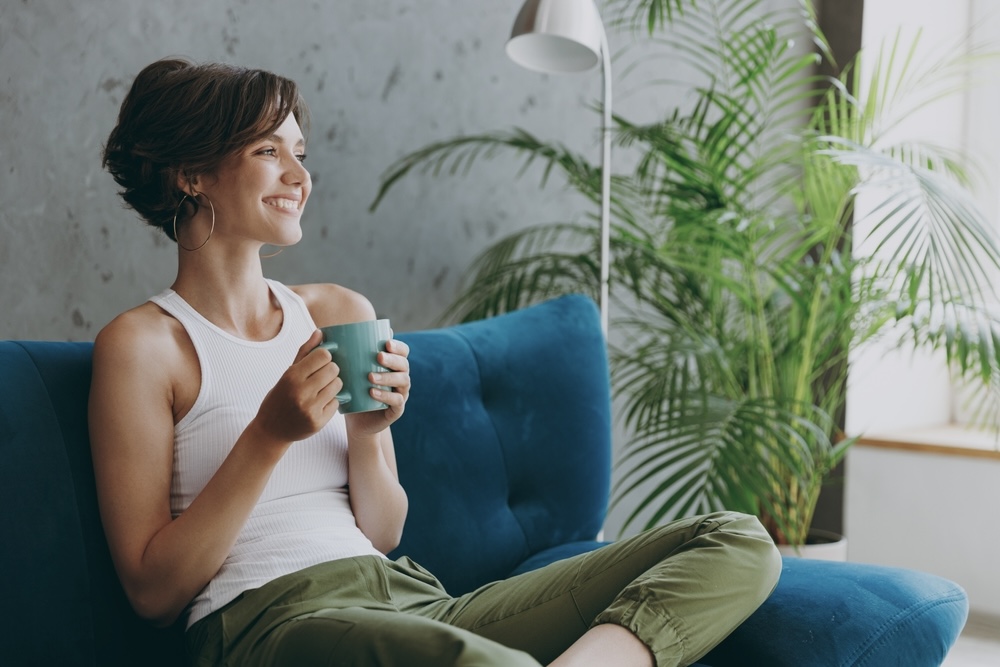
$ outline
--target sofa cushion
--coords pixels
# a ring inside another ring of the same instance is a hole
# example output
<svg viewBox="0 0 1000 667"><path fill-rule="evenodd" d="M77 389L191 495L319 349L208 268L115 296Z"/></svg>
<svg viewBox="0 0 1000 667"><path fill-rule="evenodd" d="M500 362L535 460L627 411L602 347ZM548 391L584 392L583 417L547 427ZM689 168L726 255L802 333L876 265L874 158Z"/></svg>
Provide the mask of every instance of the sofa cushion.
<svg viewBox="0 0 1000 667"><path fill-rule="evenodd" d="M443 329L398 335L411 346L410 361L413 390L403 416L392 428L401 483L412 498L401 545L391 556L406 554L435 573L451 594L460 594L492 580L506 577L533 555L561 544L594 539L604 522L610 482L610 393L605 347L594 302L575 294L498 317Z"/></svg>
<svg viewBox="0 0 1000 667"><path fill-rule="evenodd" d="M955 583L931 574L899 568L857 563L835 562L786 557L778 586L770 598L720 645L703 659L704 664L716 667L885 667L936 667L941 664L964 625L968 610L966 593Z"/></svg>

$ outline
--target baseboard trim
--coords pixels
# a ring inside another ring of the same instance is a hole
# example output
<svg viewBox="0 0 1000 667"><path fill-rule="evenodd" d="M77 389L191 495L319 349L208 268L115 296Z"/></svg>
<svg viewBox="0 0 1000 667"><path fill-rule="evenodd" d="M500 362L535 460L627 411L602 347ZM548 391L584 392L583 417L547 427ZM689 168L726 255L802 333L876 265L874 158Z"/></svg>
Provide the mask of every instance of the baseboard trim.
<svg viewBox="0 0 1000 667"><path fill-rule="evenodd" d="M972 610L969 614L966 624L966 628L970 628L980 630L995 631L1000 637L1000 615L976 611Z"/></svg>

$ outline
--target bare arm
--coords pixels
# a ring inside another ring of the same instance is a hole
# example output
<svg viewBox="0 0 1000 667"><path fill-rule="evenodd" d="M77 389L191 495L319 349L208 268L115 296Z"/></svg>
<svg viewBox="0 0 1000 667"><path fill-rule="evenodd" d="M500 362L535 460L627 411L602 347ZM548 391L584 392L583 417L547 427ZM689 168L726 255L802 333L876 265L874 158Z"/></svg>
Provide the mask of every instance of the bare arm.
<svg viewBox="0 0 1000 667"><path fill-rule="evenodd" d="M325 349L308 356L302 351L314 348L319 336L304 345L296 361L271 393L211 480L186 511L172 521L169 507L176 391L185 374L198 371L184 360L184 349L161 318L131 313L110 324L96 340L89 414L93 458L102 519L117 572L136 613L161 625L172 623L223 564L279 459L301 432L319 427L333 414L340 385ZM272 415L287 411L293 418L279 421ZM312 402L302 399L312 393Z"/></svg>
<svg viewBox="0 0 1000 667"><path fill-rule="evenodd" d="M358 526L380 552L387 553L399 545L408 507L407 495L398 481L391 432L387 428L380 433L371 436L363 435L349 436L349 463L348 480L351 503ZM349 421L355 415L347 415Z"/></svg>
<svg viewBox="0 0 1000 667"><path fill-rule="evenodd" d="M346 415L348 434L348 485L352 509L359 527L379 551L387 553L399 545L408 508L407 496L399 483L390 425L402 415L409 389L408 347L400 341L390 341L388 350L379 354L379 363L391 370L374 383L392 387L394 391L373 397L391 406L387 410ZM377 317L369 301L359 294L335 285L307 285L294 288L304 299L319 327L348 322L371 320Z"/></svg>

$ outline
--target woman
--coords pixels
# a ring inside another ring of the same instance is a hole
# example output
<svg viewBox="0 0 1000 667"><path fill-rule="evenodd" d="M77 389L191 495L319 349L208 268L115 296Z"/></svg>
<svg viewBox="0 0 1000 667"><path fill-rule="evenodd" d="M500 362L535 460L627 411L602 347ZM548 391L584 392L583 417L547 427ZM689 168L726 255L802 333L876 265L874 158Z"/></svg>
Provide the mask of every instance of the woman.
<svg viewBox="0 0 1000 667"><path fill-rule="evenodd" d="M162 626L184 617L191 656L198 665L539 665L671 665L693 663L744 619L771 593L780 567L773 545L755 518L729 512L686 520L452 599L430 574L405 557L395 562L384 558L399 542L407 510L407 496L398 481L390 425L402 415L410 388L406 344L392 339L377 360L390 371L370 377L392 391L371 391L388 409L344 416L338 413L339 370L320 343L317 327L375 318L374 308L362 295L334 284L287 287L263 277L260 252L264 245L289 246L301 240L300 218L312 186L304 162L307 111L294 82L264 71L170 59L153 63L138 73L105 148L104 163L121 187L124 201L178 244L178 271L171 288L108 323L95 342L90 425L102 519L119 577L136 613Z"/></svg>

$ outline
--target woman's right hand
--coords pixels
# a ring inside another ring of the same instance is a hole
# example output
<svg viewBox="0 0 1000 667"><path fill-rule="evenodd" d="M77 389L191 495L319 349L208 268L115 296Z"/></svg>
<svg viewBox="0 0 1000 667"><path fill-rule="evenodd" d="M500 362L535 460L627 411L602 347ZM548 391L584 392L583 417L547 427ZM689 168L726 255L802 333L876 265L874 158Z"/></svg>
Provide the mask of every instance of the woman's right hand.
<svg viewBox="0 0 1000 667"><path fill-rule="evenodd" d="M340 368L333 362L329 351L318 346L322 339L322 333L316 329L300 348L294 361L263 400L254 421L256 427L264 437L276 443L287 444L304 439L318 432L335 414L339 406L336 396L342 389L343 383L339 376Z"/></svg>

